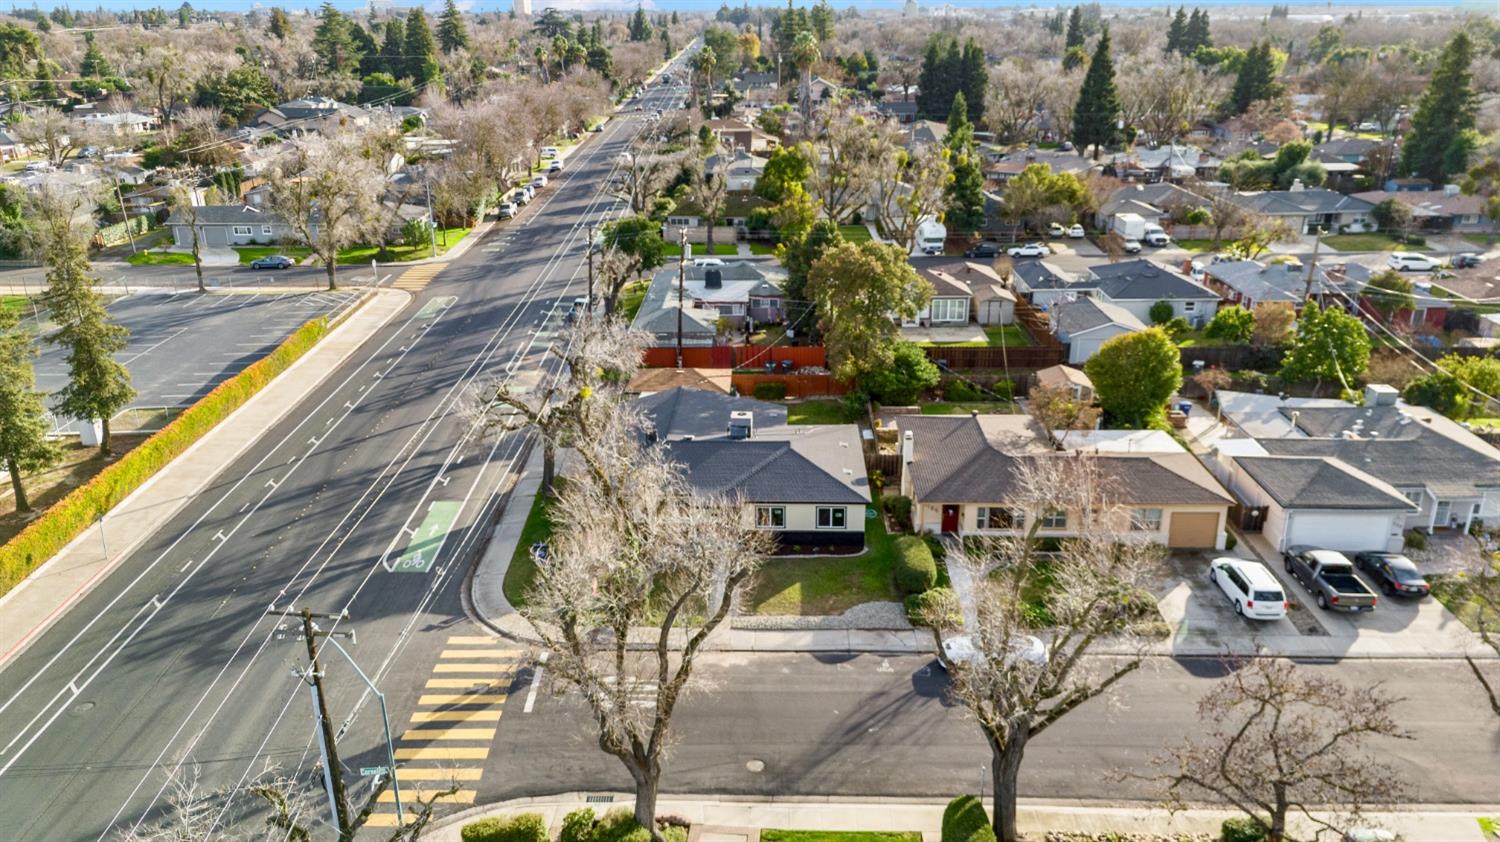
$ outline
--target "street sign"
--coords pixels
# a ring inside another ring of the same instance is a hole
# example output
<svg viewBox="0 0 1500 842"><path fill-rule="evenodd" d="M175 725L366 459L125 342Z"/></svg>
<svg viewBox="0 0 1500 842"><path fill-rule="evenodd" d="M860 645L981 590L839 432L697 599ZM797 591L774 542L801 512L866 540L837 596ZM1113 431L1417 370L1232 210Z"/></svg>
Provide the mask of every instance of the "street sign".
<svg viewBox="0 0 1500 842"><path fill-rule="evenodd" d="M383 776L387 774L389 770L387 766L376 766L372 767L362 767L360 770L361 777Z"/></svg>

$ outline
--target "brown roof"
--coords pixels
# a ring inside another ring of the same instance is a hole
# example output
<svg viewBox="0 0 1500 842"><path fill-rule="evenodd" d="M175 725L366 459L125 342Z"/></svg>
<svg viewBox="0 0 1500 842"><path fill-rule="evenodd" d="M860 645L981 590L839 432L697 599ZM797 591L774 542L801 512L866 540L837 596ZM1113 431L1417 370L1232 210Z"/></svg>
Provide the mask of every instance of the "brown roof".
<svg viewBox="0 0 1500 842"><path fill-rule="evenodd" d="M642 368L634 375L628 385L627 390L634 393L649 393L662 392L679 387L684 387L725 394L730 393L731 379L731 369L663 368Z"/></svg>
<svg viewBox="0 0 1500 842"><path fill-rule="evenodd" d="M1094 384L1082 370L1072 367L1060 364L1039 370L1035 374L1036 380L1040 385L1053 388L1063 388L1073 385L1078 385L1092 389Z"/></svg>

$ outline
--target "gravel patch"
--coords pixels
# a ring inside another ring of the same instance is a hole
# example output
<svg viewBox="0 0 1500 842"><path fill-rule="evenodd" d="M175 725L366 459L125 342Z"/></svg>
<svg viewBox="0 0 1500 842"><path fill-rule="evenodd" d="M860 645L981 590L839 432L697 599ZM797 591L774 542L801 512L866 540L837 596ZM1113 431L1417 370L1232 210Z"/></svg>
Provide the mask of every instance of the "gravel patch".
<svg viewBox="0 0 1500 842"><path fill-rule="evenodd" d="M1480 569L1483 557L1481 543L1471 535L1460 533L1438 533L1428 537L1428 547L1424 550L1411 550L1405 551L1409 558L1418 565L1422 573L1430 575L1438 574L1449 575L1464 572L1472 572Z"/></svg>
<svg viewBox="0 0 1500 842"><path fill-rule="evenodd" d="M756 630L909 630L914 627L907 621L904 607L900 603L885 601L873 601L856 605L839 615L737 615L731 619L731 627L735 629Z"/></svg>

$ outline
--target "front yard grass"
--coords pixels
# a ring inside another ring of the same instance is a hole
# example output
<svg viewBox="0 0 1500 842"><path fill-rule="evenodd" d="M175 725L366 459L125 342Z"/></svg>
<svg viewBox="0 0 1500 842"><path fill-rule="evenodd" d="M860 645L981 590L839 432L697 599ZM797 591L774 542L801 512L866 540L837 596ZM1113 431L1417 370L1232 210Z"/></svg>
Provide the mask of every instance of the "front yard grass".
<svg viewBox="0 0 1500 842"><path fill-rule="evenodd" d="M787 405L789 424L804 425L831 424L843 424L850 422L844 403L839 400L804 400Z"/></svg>
<svg viewBox="0 0 1500 842"><path fill-rule="evenodd" d="M284 255L299 263L312 252L305 246L241 246L233 248L239 255L239 261L241 265L247 265L258 259L275 255Z"/></svg>
<svg viewBox="0 0 1500 842"><path fill-rule="evenodd" d="M1482 234L1470 233L1462 235L1462 239L1471 244L1486 250L1490 248L1492 244L1492 235L1488 234Z"/></svg>
<svg viewBox="0 0 1500 842"><path fill-rule="evenodd" d="M139 251L127 257L126 262L131 265L142 266L169 265L193 265L193 258L190 253L159 251Z"/></svg>
<svg viewBox="0 0 1500 842"><path fill-rule="evenodd" d="M107 466L116 462L146 440L147 436L117 431L112 440L112 453L108 456L100 456L97 447L78 444L75 438L62 445L62 457L54 466L25 475L24 486L34 513L24 515L14 510L15 500L8 477L0 488L0 507L4 513L0 515L0 545L8 542L35 518L69 493L92 478Z"/></svg>
<svg viewBox="0 0 1500 842"><path fill-rule="evenodd" d="M764 842L921 842L922 836L920 832L833 831L808 831L773 829L761 830L760 839Z"/></svg>
<svg viewBox="0 0 1500 842"><path fill-rule="evenodd" d="M711 252L704 250L707 248L702 244L690 243L692 257L719 256L736 256L738 246L734 243L716 243L715 243ZM681 245L677 243L668 243L665 247L663 254L673 257L680 257L682 253Z"/></svg>
<svg viewBox="0 0 1500 842"><path fill-rule="evenodd" d="M522 607L526 602L526 595L535 580L538 570L530 549L532 544L547 540L551 532L551 522L549 516L550 500L539 487L522 529L521 534L503 581L503 589L507 599L516 608Z"/></svg>
<svg viewBox="0 0 1500 842"><path fill-rule="evenodd" d="M1172 244L1184 250L1195 252L1205 252L1215 250L1215 244L1213 240L1207 239L1173 239Z"/></svg>
<svg viewBox="0 0 1500 842"><path fill-rule="evenodd" d="M650 284L649 280L644 279L626 285L622 290L617 303L617 309L626 322L632 321L640 309Z"/></svg>
<svg viewBox="0 0 1500 842"><path fill-rule="evenodd" d="M768 256L775 256L777 244L753 241L748 244L751 255Z"/></svg>
<svg viewBox="0 0 1500 842"><path fill-rule="evenodd" d="M968 414L976 410L981 414L1016 414L1020 411L1014 403L1004 401L996 402L958 402L939 401L921 404L921 415L955 415Z"/></svg>
<svg viewBox="0 0 1500 842"><path fill-rule="evenodd" d="M1391 234L1378 232L1374 233L1329 235L1321 238L1323 245L1338 251L1413 251L1418 252L1431 251L1427 245L1417 246L1401 242L1399 238Z"/></svg>
<svg viewBox="0 0 1500 842"><path fill-rule="evenodd" d="M5 295L0 297L0 312L14 312L21 315L25 315L29 310L29 299L24 296Z"/></svg>
<svg viewBox="0 0 1500 842"><path fill-rule="evenodd" d="M866 519L866 551L860 555L809 558L805 557L777 557L767 560L760 569L748 597L749 613L768 615L823 615L838 614L860 603L900 599L893 582L894 558L891 538L886 532L882 518Z"/></svg>
<svg viewBox="0 0 1500 842"><path fill-rule="evenodd" d="M430 240L414 247L404 244L395 244L386 246L383 251L378 245L361 246L340 250L337 261L338 265L367 264L373 259L383 263L404 262L425 259L433 256ZM443 254L463 240L470 232L471 228L451 228L437 231L438 254Z"/></svg>
<svg viewBox="0 0 1500 842"><path fill-rule="evenodd" d="M844 240L853 243L869 242L872 238L869 230L864 224L858 225L846 224L839 226L839 230Z"/></svg>
<svg viewBox="0 0 1500 842"><path fill-rule="evenodd" d="M1500 605L1489 604L1475 596L1468 573L1458 573L1428 576L1432 596L1472 631L1477 631L1482 612L1490 629L1500 627Z"/></svg>

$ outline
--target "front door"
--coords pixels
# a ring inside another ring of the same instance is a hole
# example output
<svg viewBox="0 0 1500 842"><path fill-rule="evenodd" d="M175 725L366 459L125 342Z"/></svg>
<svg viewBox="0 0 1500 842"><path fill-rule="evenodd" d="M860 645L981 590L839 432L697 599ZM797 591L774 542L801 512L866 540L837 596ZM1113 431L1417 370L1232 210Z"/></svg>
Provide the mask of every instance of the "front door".
<svg viewBox="0 0 1500 842"><path fill-rule="evenodd" d="M946 504L942 506L941 531L946 533L957 532L959 528L959 513L960 507L955 504Z"/></svg>
<svg viewBox="0 0 1500 842"><path fill-rule="evenodd" d="M1447 528L1449 525L1451 506L1450 501L1440 501L1436 503L1433 526L1436 528Z"/></svg>

